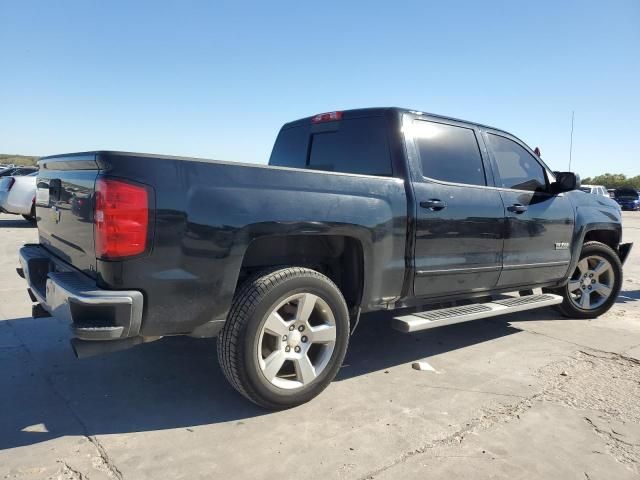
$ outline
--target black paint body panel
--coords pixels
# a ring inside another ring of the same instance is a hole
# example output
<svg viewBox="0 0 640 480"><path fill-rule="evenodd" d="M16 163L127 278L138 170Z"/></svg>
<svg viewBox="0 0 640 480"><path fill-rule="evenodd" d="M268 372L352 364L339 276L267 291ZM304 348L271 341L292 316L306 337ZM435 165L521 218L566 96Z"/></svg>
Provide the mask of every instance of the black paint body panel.
<svg viewBox="0 0 640 480"><path fill-rule="evenodd" d="M404 281L407 222L407 206L404 181L396 178L381 178L260 166L109 152L98 152L102 175L131 179L155 187L155 233L151 251L147 256L121 261L96 261L95 275L100 287L112 289L137 289L145 294L145 314L142 331L146 335L185 333L210 320L225 318L235 289L244 254L251 242L259 238L295 235L316 236L338 235L354 239L361 244L365 269L365 280L362 295L363 310L376 309L386 302L383 297L400 297ZM43 243L49 250L91 274L71 257L65 257L61 248L52 248ZM84 242L92 241L93 224L85 223ZM37 206L37 216L46 218L51 207ZM55 168L55 162L50 159L43 173ZM70 177L69 173L53 171L54 176ZM76 232L75 238L83 237Z"/></svg>
<svg viewBox="0 0 640 480"><path fill-rule="evenodd" d="M188 333L209 321L226 318L238 281L245 254L253 242L270 238L283 243L285 237L344 237L358 245L362 255L363 274L358 305L365 311L469 297L503 290L563 284L577 260L583 238L594 229L613 231L619 244L621 235L620 212L614 201L576 191L540 198L530 193L495 187L486 145L481 145L490 183L485 187L446 184L416 177L414 154L401 129L404 117L460 121L397 109L370 109L344 113L346 119L373 115L385 117L393 174L392 178L154 155L102 151L43 158L38 182L44 187L60 181L60 197L36 208L41 242L49 251L96 280L100 288L142 291L144 297L143 336ZM140 257L119 261L96 260L93 245L93 189L97 176L118 177L149 185L154 193L150 210L154 227L150 251ZM422 200L446 197L447 209L432 212L419 206ZM507 213L506 207L514 201L527 204L531 210L521 216ZM554 242L570 242L570 249L554 250ZM483 125L469 124L482 139ZM54 207L62 212L56 223ZM308 122L307 118L288 125Z"/></svg>

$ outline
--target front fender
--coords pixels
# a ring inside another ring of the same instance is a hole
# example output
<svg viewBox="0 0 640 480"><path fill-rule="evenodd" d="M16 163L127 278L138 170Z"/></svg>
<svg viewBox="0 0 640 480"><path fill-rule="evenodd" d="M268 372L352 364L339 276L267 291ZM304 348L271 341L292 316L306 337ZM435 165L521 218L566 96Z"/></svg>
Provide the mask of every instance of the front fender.
<svg viewBox="0 0 640 480"><path fill-rule="evenodd" d="M621 212L615 203L610 199L577 191L572 193L569 196L576 210L576 216L575 227L572 244L572 259L567 274L567 281L571 274L576 268L585 239L590 232L599 231L611 232L614 238L613 245L609 245L620 255L618 247L622 236Z"/></svg>

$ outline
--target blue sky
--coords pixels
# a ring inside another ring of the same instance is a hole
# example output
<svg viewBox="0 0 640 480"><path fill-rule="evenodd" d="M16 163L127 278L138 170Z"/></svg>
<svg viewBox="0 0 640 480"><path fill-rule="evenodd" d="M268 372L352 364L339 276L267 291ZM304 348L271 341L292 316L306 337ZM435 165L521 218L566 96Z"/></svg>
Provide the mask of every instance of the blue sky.
<svg viewBox="0 0 640 480"><path fill-rule="evenodd" d="M42 155L96 149L114 149L266 163L278 128L286 121L324 111L370 106L401 106L473 120L509 130L533 147L540 145L545 161L556 169L567 169L571 111L576 112L572 169L586 176L608 171L640 175L640 1L394 1L249 2L195 1L58 1L0 0L0 152Z"/></svg>

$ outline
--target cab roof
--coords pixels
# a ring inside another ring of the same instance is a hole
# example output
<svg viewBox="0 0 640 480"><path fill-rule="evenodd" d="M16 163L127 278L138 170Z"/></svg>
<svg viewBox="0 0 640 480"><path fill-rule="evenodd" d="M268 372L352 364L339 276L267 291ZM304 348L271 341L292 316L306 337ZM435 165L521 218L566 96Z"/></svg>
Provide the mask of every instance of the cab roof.
<svg viewBox="0 0 640 480"><path fill-rule="evenodd" d="M479 123L448 116L430 113L415 109L396 107L373 107L365 108L344 110L338 111L341 115L341 119L350 119L377 116L383 116L387 113L394 112L398 114L409 113L430 118L439 119L464 123L482 128L503 132L511 135L510 133L495 127ZM313 119L322 113L302 118L287 123L281 128L289 128L294 126L305 125L312 123ZM335 112L326 112L330 114Z"/></svg>

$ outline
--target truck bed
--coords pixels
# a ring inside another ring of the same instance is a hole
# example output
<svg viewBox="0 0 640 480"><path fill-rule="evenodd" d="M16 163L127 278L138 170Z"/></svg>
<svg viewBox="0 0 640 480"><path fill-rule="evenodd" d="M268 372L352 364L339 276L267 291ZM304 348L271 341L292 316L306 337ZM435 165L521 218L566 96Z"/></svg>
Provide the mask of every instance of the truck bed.
<svg viewBox="0 0 640 480"><path fill-rule="evenodd" d="M38 178L39 200L36 207L41 244L50 252L94 280L101 289L138 289L144 294L145 304L142 331L145 335L188 333L209 321L226 317L246 251L257 239L275 251L282 235L327 238L328 248L333 248L337 238L347 238L359 243L369 271L362 295L364 308L374 308L386 302L390 292L400 296L404 280L407 212L405 182L401 179L179 157L108 151L96 151L50 157L41 160L41 172ZM96 178L105 176L126 179L153 187L151 217L153 236L149 252L138 258L116 261L96 259L94 243L93 200Z"/></svg>

